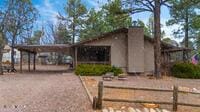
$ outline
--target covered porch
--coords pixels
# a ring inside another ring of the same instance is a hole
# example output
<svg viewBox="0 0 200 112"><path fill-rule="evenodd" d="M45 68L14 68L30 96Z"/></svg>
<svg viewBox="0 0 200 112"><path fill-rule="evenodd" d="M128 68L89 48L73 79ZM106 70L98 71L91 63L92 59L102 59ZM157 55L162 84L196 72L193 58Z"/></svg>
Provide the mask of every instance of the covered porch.
<svg viewBox="0 0 200 112"><path fill-rule="evenodd" d="M175 64L177 62L184 62L189 61L190 57L190 53L192 50L193 49L182 47L173 47L175 46L171 47L163 48L161 55L161 61L162 73L165 74L171 74L170 71L170 70L174 63Z"/></svg>

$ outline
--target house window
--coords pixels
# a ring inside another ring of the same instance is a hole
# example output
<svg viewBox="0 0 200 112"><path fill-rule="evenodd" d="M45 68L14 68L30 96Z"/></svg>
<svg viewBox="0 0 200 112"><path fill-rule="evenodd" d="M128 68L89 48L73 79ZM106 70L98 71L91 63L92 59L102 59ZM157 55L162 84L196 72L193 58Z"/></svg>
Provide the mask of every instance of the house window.
<svg viewBox="0 0 200 112"><path fill-rule="evenodd" d="M110 46L83 46L78 48L77 57L79 63L98 63L105 64L109 64L110 60Z"/></svg>

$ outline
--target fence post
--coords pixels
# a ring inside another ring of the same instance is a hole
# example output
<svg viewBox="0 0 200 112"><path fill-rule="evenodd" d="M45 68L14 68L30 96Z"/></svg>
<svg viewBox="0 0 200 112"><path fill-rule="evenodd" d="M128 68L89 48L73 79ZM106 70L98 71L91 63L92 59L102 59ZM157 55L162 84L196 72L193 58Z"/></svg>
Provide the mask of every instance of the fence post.
<svg viewBox="0 0 200 112"><path fill-rule="evenodd" d="M177 111L177 107L178 97L178 88L179 87L175 86L173 88L173 111Z"/></svg>
<svg viewBox="0 0 200 112"><path fill-rule="evenodd" d="M97 109L97 97L95 97L97 96L93 97L93 109Z"/></svg>
<svg viewBox="0 0 200 112"><path fill-rule="evenodd" d="M103 98L102 100L103 96L103 81L100 81L98 84L98 98L97 105L98 109L102 109L102 102Z"/></svg>

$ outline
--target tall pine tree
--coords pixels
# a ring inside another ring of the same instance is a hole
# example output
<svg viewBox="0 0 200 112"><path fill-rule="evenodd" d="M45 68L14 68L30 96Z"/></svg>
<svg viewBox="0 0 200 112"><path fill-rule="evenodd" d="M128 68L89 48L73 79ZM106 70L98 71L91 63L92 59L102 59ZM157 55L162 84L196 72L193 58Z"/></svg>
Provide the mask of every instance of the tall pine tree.
<svg viewBox="0 0 200 112"><path fill-rule="evenodd" d="M198 0L191 1L189 0L171 0L170 3L172 6L170 10L170 14L172 18L167 23L167 25L172 25L176 24L180 26L180 28L173 32L176 37L184 37L183 39L184 47L190 47L189 44L189 40L194 37L194 31L191 26L192 25L192 21L195 16L197 16L197 14L195 10L197 7L196 8L196 3L198 3ZM187 60L189 57L189 55L187 51L185 57L184 55L184 60Z"/></svg>
<svg viewBox="0 0 200 112"><path fill-rule="evenodd" d="M67 24L67 29L69 32L70 37L71 35L71 41L72 39L71 43L75 43L76 39L76 37L79 37L80 35L81 30L83 29L83 25L85 24L85 18L84 20L85 16L86 18L87 10L84 4L82 4L80 0L68 0L68 1L64 9L65 9L66 15L66 17L65 17L61 15L58 18L66 22Z"/></svg>
<svg viewBox="0 0 200 112"><path fill-rule="evenodd" d="M128 27L132 25L132 21L130 15L128 14L124 14L120 15L115 13L118 12L122 12L123 10L122 5L123 7L121 0L113 0L115 1L110 1L101 7L99 11L96 11L93 9L92 8L88 14L88 15L84 29L81 34L81 40L83 40L87 38L92 38L103 33L112 31L119 28Z"/></svg>

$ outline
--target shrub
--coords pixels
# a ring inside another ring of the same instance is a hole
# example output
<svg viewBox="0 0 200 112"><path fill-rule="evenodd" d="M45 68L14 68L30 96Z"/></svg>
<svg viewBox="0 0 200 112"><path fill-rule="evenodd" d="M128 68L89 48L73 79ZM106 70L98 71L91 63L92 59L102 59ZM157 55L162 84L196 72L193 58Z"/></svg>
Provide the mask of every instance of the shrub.
<svg viewBox="0 0 200 112"><path fill-rule="evenodd" d="M174 64L172 68L172 72L173 76L180 78L186 78L199 79L200 77L200 65L195 65L191 63L182 63L184 62L180 63L181 62Z"/></svg>
<svg viewBox="0 0 200 112"><path fill-rule="evenodd" d="M116 77L117 75L123 73L122 70L122 69L115 67L113 67L109 65L103 65L95 64L97 65L91 64L81 64L77 66L75 72L77 75L88 76L92 76L92 75L96 76L100 76L108 72L113 72Z"/></svg>
<svg viewBox="0 0 200 112"><path fill-rule="evenodd" d="M113 66L111 70L111 72L113 72L115 76L119 76L118 75L123 73L122 69L118 68Z"/></svg>

